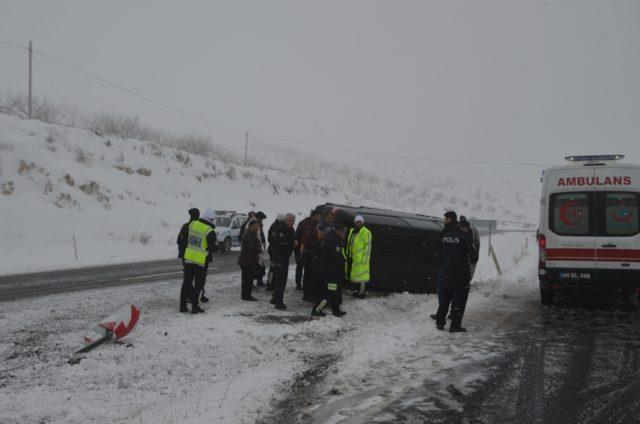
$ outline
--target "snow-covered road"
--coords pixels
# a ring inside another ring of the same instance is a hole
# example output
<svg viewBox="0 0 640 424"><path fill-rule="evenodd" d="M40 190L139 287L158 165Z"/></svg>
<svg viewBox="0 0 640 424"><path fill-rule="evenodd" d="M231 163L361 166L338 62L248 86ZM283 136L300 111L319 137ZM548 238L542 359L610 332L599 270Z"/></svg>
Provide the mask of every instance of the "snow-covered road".
<svg viewBox="0 0 640 424"><path fill-rule="evenodd" d="M505 348L496 340L510 330L510 316L536 297L535 258L532 245L525 251L523 234L507 234L493 241L506 273L499 278L486 256L482 258L465 321L470 333L454 335L437 331L429 316L436 308L435 295L394 294L358 301L345 297L346 318L310 319L310 307L290 285L286 294L287 312L276 311L268 302L269 294L258 291L259 302L240 302L239 276L235 272L210 278L207 292L213 295L205 314L194 316L176 313L179 281L90 291L3 303L0 319L0 356L4 359L0 374L0 423L71 423L90 422L129 423L295 422L304 421L331 422L368 416L402 397L426 380L463 369L474 369L457 388L465 390L490 373L478 365L499 355ZM86 329L113 310L130 301L142 307L142 317L137 329L127 338L132 347L106 345L90 353L76 366L67 362Z"/></svg>

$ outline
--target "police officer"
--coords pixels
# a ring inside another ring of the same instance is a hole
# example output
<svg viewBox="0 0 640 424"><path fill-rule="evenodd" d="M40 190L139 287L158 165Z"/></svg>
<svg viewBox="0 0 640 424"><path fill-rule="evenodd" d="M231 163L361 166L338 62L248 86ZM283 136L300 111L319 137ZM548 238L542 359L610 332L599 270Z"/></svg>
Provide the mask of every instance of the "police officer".
<svg viewBox="0 0 640 424"><path fill-rule="evenodd" d="M338 295L338 290L345 278L345 263L346 261L343 250L345 246L346 228L344 224L340 223L328 230L321 241L318 264L318 276L324 290L323 294L312 310L311 315L316 316L327 316L322 310L328 303L331 307L333 315L340 317L347 313L340 309Z"/></svg>
<svg viewBox="0 0 640 424"><path fill-rule="evenodd" d="M184 276L180 296L180 312L188 312L187 305L187 298L190 293L193 293L192 300L192 314L204 312L199 306L199 298L206 280L206 267L208 264L210 254L214 253L217 247L217 242L215 232L212 227L215 216L214 210L207 208L200 219L195 220L190 223L188 229L187 243L184 255Z"/></svg>
<svg viewBox="0 0 640 424"><path fill-rule="evenodd" d="M440 245L440 256L443 282L441 298L436 316L436 325L439 330L444 330L448 309L451 305L451 323L449 331L453 333L467 331L461 325L464 311L469 292L470 274L470 262L478 262L478 253L473 247L471 239L458 227L456 212L450 211L445 214L445 226Z"/></svg>
<svg viewBox="0 0 640 424"><path fill-rule="evenodd" d="M289 260L296 244L294 230L295 216L291 213L287 213L279 223L271 235L270 253L272 261L270 269L272 273L274 291L271 303L275 305L276 309L282 310L286 309L283 299L288 276Z"/></svg>
<svg viewBox="0 0 640 424"><path fill-rule="evenodd" d="M182 259L183 267L184 265L184 253L187 247L188 235L189 226L191 223L199 218L200 214L199 210L196 208L192 208L187 211L190 217L189 221L182 226L177 238L178 254L178 258Z"/></svg>
<svg viewBox="0 0 640 424"><path fill-rule="evenodd" d="M347 279L357 285L358 289L352 296L364 300L366 284L370 281L370 261L372 242L372 234L364 225L364 219L361 215L357 215L354 221L355 228L350 229L347 240L347 256L348 260L347 271Z"/></svg>

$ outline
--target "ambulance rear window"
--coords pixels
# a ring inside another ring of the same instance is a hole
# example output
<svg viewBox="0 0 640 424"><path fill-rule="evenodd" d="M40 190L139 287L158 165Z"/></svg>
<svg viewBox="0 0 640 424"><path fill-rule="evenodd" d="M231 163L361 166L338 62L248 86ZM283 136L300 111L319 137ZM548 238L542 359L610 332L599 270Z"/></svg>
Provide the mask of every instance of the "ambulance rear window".
<svg viewBox="0 0 640 424"><path fill-rule="evenodd" d="M606 193L605 198L605 227L606 235L617 236L630 236L640 233L640 221L638 213L638 195L634 193Z"/></svg>
<svg viewBox="0 0 640 424"><path fill-rule="evenodd" d="M591 196L587 193L563 193L551 195L550 227L553 232L560 235L579 236L586 236L591 235Z"/></svg>

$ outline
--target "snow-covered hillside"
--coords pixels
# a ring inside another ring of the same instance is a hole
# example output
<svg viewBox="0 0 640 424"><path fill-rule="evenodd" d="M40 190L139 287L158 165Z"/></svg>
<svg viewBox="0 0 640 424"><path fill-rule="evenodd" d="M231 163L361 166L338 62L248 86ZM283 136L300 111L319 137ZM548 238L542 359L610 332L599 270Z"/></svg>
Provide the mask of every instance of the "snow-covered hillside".
<svg viewBox="0 0 640 424"><path fill-rule="evenodd" d="M292 211L300 216L305 215L315 205L329 201L344 202L345 196L325 182L296 177L282 172L241 167L136 140L96 135L86 130L0 115L0 258L0 274L79 265L121 262L173 257L176 253L175 238L180 226L188 217L186 211L192 207L247 211L252 209L265 211L270 219L279 211ZM78 240L79 262L74 261L73 235Z"/></svg>
<svg viewBox="0 0 640 424"><path fill-rule="evenodd" d="M537 212L537 193L496 177L485 170L444 163L417 164L397 159L373 159L348 153L338 155L305 151L257 142L251 149L249 168L228 160L238 155L231 149L223 161L160 146L156 143L94 133L87 130L0 114L0 274L74 266L170 258L175 255L175 236L190 207L245 211L264 210L270 223L278 212L291 211L302 217L317 204L329 202L387 208L436 215L452 208L468 216L533 223ZM77 240L79 260L75 260L73 237Z"/></svg>

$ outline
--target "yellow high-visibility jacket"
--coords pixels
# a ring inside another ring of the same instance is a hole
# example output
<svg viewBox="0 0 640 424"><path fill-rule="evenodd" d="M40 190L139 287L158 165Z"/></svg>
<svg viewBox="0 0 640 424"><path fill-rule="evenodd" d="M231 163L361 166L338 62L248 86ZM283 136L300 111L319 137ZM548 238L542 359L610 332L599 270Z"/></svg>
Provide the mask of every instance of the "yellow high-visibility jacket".
<svg viewBox="0 0 640 424"><path fill-rule="evenodd" d="M370 279L370 262L372 243L372 233L364 226L356 233L352 227L349 232L347 246L347 254L351 264L350 281L355 282L368 282Z"/></svg>

